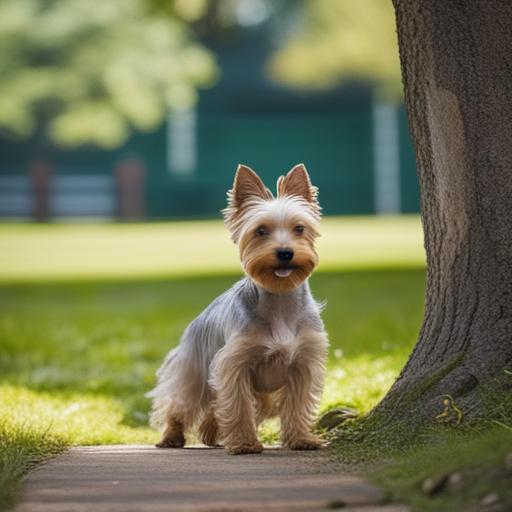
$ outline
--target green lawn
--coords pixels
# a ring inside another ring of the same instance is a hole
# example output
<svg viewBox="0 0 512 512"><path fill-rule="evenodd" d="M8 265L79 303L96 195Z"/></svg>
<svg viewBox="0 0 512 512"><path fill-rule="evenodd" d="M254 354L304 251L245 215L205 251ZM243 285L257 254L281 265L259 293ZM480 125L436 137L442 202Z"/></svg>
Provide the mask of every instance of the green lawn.
<svg viewBox="0 0 512 512"><path fill-rule="evenodd" d="M0 282L10 282L88 278L114 279L119 278L175 276L238 272L240 267L236 250L222 221L185 222L140 224L104 224L0 225ZM420 221L418 216L376 218L362 217L340 218L327 218L322 221L321 236L318 243L322 270L335 270L353 268L368 268L396 266L405 267L416 267L425 265Z"/></svg>
<svg viewBox="0 0 512 512"><path fill-rule="evenodd" d="M154 385L154 372L190 320L240 276L235 250L220 221L121 225L0 225L0 508L11 503L21 476L33 465L72 444L121 443L153 443L158 435L147 427L148 402L142 395ZM417 217L373 219L367 218L325 219L319 251L323 264L311 280L314 294L328 303L323 316L332 342L322 410L341 404L365 413L385 394L414 344L422 316L424 277L420 224ZM418 495L419 477L443 470L440 447L432 449L433 456L407 453L394 457L394 471L383 470L375 477L396 495L411 501ZM264 428L262 435L269 443L275 439L275 424ZM416 474L410 469L419 456L427 461ZM449 451L452 465L468 463ZM501 441L494 455L501 456L506 443ZM478 444L475 454L482 454L482 443Z"/></svg>

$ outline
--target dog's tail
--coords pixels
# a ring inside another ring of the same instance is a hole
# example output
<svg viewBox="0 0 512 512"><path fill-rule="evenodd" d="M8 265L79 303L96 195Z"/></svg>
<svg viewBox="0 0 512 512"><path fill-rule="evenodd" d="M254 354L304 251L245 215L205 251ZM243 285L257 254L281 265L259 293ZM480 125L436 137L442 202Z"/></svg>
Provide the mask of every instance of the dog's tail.
<svg viewBox="0 0 512 512"><path fill-rule="evenodd" d="M154 389L148 392L145 396L152 399L152 409L150 415L150 426L158 430L162 430L171 415L178 419L188 426L191 426L201 410L205 407L207 378L203 370L197 363L197 359L186 352L192 347L181 344L169 353L164 362L157 372L157 383Z"/></svg>
<svg viewBox="0 0 512 512"><path fill-rule="evenodd" d="M152 399L152 406L150 416L150 426L158 430L162 430L165 425L169 412L170 408L175 400L174 395L179 388L181 375L179 361L180 357L179 350L179 346L168 354L164 362L157 372L157 384L153 389L145 394L146 397Z"/></svg>

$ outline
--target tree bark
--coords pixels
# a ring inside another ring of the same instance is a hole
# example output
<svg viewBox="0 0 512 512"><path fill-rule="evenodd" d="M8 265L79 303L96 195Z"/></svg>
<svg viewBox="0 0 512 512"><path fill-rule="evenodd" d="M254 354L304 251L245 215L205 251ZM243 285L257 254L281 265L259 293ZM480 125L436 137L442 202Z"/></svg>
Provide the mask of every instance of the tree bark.
<svg viewBox="0 0 512 512"><path fill-rule="evenodd" d="M424 319L417 344L399 377L376 411L390 411L403 417L414 416L415 420L430 421L443 411L443 396L449 394L467 419L478 409L479 389L512 364L512 2L507 0L394 0L403 82L411 132L415 147L421 194L421 206L427 264L427 281Z"/></svg>

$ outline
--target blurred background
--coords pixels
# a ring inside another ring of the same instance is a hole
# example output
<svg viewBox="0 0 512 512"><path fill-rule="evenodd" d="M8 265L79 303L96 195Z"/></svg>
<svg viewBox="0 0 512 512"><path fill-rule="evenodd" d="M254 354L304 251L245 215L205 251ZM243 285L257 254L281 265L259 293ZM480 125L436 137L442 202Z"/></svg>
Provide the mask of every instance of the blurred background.
<svg viewBox="0 0 512 512"><path fill-rule="evenodd" d="M140 220L218 218L238 162L252 166L269 184L299 161L305 163L320 191L325 215L417 213L418 195L414 161L401 94L400 72L391 2L374 0L112 0L108 2L77 0L0 0L0 218L21 220L116 219Z"/></svg>

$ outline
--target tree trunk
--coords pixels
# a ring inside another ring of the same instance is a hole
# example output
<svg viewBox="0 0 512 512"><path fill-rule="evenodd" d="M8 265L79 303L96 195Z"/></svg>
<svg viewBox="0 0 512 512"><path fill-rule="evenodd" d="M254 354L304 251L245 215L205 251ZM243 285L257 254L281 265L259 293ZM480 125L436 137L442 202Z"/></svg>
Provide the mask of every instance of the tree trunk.
<svg viewBox="0 0 512 512"><path fill-rule="evenodd" d="M479 388L512 364L512 2L508 0L394 0L403 82L411 132L415 146L421 193L421 208L428 267L425 312L418 341L400 376L376 411L390 411L401 416L430 421L447 406L456 405L466 418L473 416L478 407Z"/></svg>

